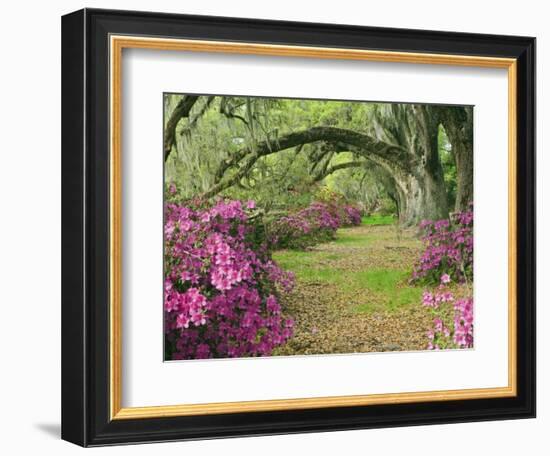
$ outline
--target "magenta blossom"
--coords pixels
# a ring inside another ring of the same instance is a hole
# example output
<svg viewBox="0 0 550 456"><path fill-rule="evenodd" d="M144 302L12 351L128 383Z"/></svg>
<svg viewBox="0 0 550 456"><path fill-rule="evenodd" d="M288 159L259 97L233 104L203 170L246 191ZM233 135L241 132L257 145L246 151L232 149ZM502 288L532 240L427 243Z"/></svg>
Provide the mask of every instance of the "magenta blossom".
<svg viewBox="0 0 550 456"><path fill-rule="evenodd" d="M293 275L285 272L270 258L266 246L254 243L254 227L246 210L256 207L254 202L248 202L245 209L240 201L220 201L210 207L197 209L172 203L166 204L165 217L165 267L164 302L166 355L168 359L194 359L220 357L264 356L270 354L274 348L286 342L293 334L293 321L284 317L280 302L281 294L289 291L293 285Z"/></svg>
<svg viewBox="0 0 550 456"><path fill-rule="evenodd" d="M338 228L345 226L356 226L361 224L361 212L357 207L349 205L340 205L335 202L323 202L315 201L305 208L282 217L271 224L269 237L271 245L278 248L303 248L333 239Z"/></svg>
<svg viewBox="0 0 550 456"><path fill-rule="evenodd" d="M428 283L439 283L444 281L448 283L452 280L458 282L472 281L473 277L473 205L470 205L470 210L453 214L450 221L446 219L435 221L423 220L419 226L424 232L423 240L425 244L425 249L413 271L412 279L424 281Z"/></svg>
<svg viewBox="0 0 550 456"><path fill-rule="evenodd" d="M447 288L442 277L441 284L436 292L424 291L422 303L426 307L431 308L434 315L433 326L427 333L428 343L428 349L433 350L445 348L472 348L474 341L473 300L471 297L460 299L455 299L453 295ZM454 312L452 322L445 322L448 314L444 311L446 303L454 302L453 308Z"/></svg>

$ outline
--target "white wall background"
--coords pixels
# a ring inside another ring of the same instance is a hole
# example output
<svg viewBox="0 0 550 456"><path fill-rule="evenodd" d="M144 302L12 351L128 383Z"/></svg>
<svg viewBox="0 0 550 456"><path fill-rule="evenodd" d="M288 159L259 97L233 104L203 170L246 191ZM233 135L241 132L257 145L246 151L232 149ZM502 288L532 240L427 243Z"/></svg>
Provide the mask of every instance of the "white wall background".
<svg viewBox="0 0 550 456"><path fill-rule="evenodd" d="M97 449L93 454L169 454L198 452L202 455L285 454L398 454L417 455L429 453L453 455L476 454L547 454L550 447L547 434L550 424L550 394L547 387L550 383L550 334L543 325L550 317L546 303L550 300L549 269L550 244L542 235L550 230L549 212L546 202L550 189L545 173L550 172L550 163L543 153L543 121L550 118L550 99L541 82L550 78L550 36L544 2L534 0L485 2L466 0L458 2L390 0L385 2L280 0L269 2L238 0L167 1L123 0L34 2L22 0L4 4L0 18L0 155L0 340L0 449L6 454L24 454L32 451L65 455L80 451L77 447L59 440L60 410L60 22L62 14L84 7L149 10L172 12L365 25L536 36L538 40L538 258L538 328L538 419L532 420L479 423L331 433L176 443Z"/></svg>

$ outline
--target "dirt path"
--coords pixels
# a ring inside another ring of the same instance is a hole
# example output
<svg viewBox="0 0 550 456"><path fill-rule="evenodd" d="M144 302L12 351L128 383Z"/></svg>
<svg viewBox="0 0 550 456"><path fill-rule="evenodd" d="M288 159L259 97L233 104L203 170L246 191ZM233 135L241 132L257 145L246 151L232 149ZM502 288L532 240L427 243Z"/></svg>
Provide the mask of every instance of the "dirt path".
<svg viewBox="0 0 550 456"><path fill-rule="evenodd" d="M297 276L295 289L284 301L285 313L295 318L295 335L287 344L277 349L276 354L285 355L422 350L426 348L426 333L431 323L432 317L420 304L422 288L409 285L410 271L421 249L421 244L413 236L412 232L397 233L393 225L377 226L362 225L357 227L338 230L336 241L317 246L308 252L277 252L274 257L284 268L294 271Z"/></svg>

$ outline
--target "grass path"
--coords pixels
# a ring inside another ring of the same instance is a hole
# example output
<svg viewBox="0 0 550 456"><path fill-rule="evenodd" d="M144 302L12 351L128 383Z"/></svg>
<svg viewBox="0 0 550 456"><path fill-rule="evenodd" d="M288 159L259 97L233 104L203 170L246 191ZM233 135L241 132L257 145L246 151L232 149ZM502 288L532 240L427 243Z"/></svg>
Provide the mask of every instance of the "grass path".
<svg viewBox="0 0 550 456"><path fill-rule="evenodd" d="M336 240L319 245L307 251L279 251L274 254L274 259L285 269L293 271L296 275L296 287L284 302L285 313L295 318L295 335L287 344L277 349L275 354L286 355L420 350L426 347L426 333L431 323L431 316L420 304L423 288L409 285L410 272L422 246L410 231L397 232L390 219L364 219L361 226L338 230Z"/></svg>

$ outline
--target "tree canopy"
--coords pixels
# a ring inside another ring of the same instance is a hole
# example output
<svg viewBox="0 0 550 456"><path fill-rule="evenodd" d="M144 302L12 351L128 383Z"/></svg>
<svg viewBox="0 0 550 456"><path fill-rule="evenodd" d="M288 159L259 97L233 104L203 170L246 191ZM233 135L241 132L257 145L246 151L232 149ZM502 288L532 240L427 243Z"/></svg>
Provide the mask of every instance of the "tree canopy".
<svg viewBox="0 0 550 456"><path fill-rule="evenodd" d="M447 218L450 211L464 209L473 197L473 111L471 107L368 102L183 95L169 94L165 96L164 156L166 164L166 183L175 182L184 198L224 196L243 199L252 197L266 209L274 210L307 203L319 189L324 186L360 203L367 211L384 205L395 212L403 225L412 225L423 219Z"/></svg>

